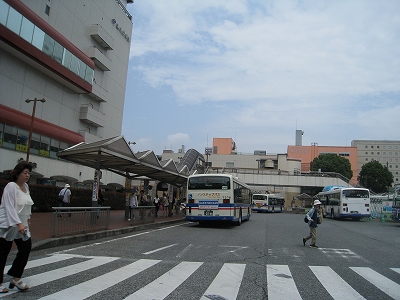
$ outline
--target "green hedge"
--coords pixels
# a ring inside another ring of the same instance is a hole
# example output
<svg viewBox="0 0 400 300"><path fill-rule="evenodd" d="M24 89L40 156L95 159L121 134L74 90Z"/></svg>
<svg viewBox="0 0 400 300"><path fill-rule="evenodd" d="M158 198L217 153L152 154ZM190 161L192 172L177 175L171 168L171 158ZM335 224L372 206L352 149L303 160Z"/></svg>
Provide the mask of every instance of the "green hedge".
<svg viewBox="0 0 400 300"><path fill-rule="evenodd" d="M53 207L58 206L58 195L61 189L60 187L34 184L35 185L29 185L30 193L31 197L34 202L32 209L33 212L51 212ZM71 192L71 201L70 206L75 207L91 207L92 205L91 194L92 196L92 190L88 189L76 189L70 188ZM105 206L110 206L112 210L125 210L125 193L113 192L102 192L105 200ZM8 181L0 178L0 196L2 196L4 188Z"/></svg>

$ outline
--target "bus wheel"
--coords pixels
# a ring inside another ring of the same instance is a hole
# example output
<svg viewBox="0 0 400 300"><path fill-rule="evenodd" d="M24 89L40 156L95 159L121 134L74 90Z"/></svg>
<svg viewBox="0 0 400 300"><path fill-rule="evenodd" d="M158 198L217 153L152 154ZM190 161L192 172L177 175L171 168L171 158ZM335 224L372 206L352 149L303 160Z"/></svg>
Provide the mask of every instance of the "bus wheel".
<svg viewBox="0 0 400 300"><path fill-rule="evenodd" d="M242 222L242 211L240 208L239 213L239 218L237 222L236 223L237 226L240 226Z"/></svg>

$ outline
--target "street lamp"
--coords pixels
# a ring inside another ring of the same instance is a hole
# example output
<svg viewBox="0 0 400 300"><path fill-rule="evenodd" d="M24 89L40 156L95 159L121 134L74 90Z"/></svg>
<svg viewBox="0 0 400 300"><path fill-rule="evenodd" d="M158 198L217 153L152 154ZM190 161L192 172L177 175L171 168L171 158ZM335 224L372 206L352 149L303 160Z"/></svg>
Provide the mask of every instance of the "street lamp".
<svg viewBox="0 0 400 300"><path fill-rule="evenodd" d="M34 119L36 107L36 102L39 101L43 103L46 101L44 98L40 99L35 98L33 99L26 99L25 102L28 103L32 102L33 100L34 104L33 107L31 120L29 133L28 144L26 160L26 162L29 162L30 148L32 135Z"/></svg>

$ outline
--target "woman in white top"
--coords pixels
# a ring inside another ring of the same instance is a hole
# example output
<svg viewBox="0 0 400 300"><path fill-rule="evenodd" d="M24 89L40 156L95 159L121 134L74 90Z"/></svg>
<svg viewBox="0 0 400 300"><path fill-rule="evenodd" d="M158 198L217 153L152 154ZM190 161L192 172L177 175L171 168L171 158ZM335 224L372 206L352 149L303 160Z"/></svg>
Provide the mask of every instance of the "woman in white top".
<svg viewBox="0 0 400 300"><path fill-rule="evenodd" d="M132 208L138 206L138 202L136 193L132 193L129 200L129 207L130 205L129 216L128 221L130 221L131 220L133 216L132 214L133 212L132 213Z"/></svg>
<svg viewBox="0 0 400 300"><path fill-rule="evenodd" d="M9 290L2 285L4 275L3 271L5 267L8 255L11 249L13 241L17 246L18 252L7 274L13 277L9 284L9 288L16 286L19 290L24 291L30 289L21 279L23 272L28 260L32 245L31 236L29 229L31 212L31 208L33 203L29 193L28 181L33 167L28 162L20 162L14 169L11 174L11 181L5 186L1 200L0 209L0 293L5 293Z"/></svg>

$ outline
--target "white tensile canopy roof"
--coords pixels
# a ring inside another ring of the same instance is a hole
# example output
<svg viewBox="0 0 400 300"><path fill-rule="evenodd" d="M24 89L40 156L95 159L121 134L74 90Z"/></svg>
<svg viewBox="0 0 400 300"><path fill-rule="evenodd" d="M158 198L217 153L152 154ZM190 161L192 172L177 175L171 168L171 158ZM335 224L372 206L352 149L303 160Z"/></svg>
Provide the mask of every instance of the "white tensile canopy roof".
<svg viewBox="0 0 400 300"><path fill-rule="evenodd" d="M155 153L151 150L141 152L133 153L131 149L123 136L118 136L91 143L80 143L57 153L60 158L96 169L108 170L125 177L130 178L134 178L142 176L177 186L181 186L185 185L190 171L186 165L179 169L173 160L159 161Z"/></svg>

